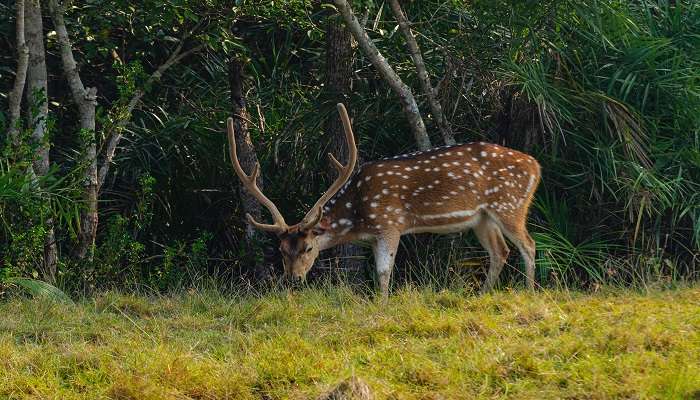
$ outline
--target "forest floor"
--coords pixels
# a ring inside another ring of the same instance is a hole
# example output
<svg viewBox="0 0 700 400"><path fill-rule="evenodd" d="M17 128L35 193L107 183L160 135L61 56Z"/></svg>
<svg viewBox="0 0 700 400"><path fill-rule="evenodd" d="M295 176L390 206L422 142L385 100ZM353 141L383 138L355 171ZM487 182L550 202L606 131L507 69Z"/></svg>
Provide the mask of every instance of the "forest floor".
<svg viewBox="0 0 700 400"><path fill-rule="evenodd" d="M545 399L598 399L619 398L700 399L700 288L688 287L670 290L626 291L608 288L596 293L560 291L506 291L484 296L410 288L395 291L386 305L344 287L332 287L236 298L212 292L198 292L169 296L137 296L110 292L69 305L17 298L0 302L0 398L129 399L312 399L352 375L369 383L377 399L462 399L485 398Z"/></svg>

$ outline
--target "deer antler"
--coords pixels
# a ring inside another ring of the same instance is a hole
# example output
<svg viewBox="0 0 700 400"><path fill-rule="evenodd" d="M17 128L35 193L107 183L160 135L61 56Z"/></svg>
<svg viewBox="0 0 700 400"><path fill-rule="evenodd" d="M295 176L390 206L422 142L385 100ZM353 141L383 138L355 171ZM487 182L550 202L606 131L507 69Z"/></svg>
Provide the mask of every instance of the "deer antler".
<svg viewBox="0 0 700 400"><path fill-rule="evenodd" d="M323 215L322 209L326 202L332 198L346 183L352 175L357 159L357 149L354 138L350 121L346 109L342 103L338 103L337 106L343 125L349 152L347 165L343 166L330 152L328 155L330 161L338 171L339 175L331 186L313 206L300 223L303 229L312 227L318 223Z"/></svg>
<svg viewBox="0 0 700 400"><path fill-rule="evenodd" d="M281 233L286 231L288 227L282 215L272 201L263 194L257 186L256 181L259 174L260 165L257 162L251 174L247 176L241 167L238 159L235 139L234 122L232 118L227 118L227 129L231 162L234 170L244 186L258 201L268 209L273 219L274 224L270 225L257 222L250 214L246 214L248 221L256 228L265 231L276 233Z"/></svg>

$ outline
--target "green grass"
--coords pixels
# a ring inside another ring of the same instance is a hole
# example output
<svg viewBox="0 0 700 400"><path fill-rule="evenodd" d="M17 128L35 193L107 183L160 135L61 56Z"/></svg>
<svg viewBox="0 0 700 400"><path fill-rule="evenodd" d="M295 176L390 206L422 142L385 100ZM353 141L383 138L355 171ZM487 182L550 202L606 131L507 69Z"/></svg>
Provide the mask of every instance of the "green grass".
<svg viewBox="0 0 700 400"><path fill-rule="evenodd" d="M214 292L162 297L148 297L111 293L68 305L16 298L0 303L0 398L123 399L311 399L353 374L367 381L380 399L470 399L474 398L569 399L647 398L684 399L700 397L700 291L697 287L639 292L607 289L594 294L562 291L504 292L478 297L456 292L404 289L394 292L386 306L342 287L281 292L261 297L230 298Z"/></svg>

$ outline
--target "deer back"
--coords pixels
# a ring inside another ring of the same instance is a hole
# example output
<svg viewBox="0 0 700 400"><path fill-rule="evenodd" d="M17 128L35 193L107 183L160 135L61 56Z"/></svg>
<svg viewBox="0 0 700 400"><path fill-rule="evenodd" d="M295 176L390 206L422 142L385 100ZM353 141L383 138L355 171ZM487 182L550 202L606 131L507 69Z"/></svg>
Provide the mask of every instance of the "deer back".
<svg viewBox="0 0 700 400"><path fill-rule="evenodd" d="M327 204L324 210L330 228L338 235L376 235L388 231L400 233L440 231L445 226L462 224L482 212L489 213L499 221L525 217L540 178L540 166L534 158L526 154L494 144L479 142L444 147L422 152L416 152L365 164L358 171Z"/></svg>

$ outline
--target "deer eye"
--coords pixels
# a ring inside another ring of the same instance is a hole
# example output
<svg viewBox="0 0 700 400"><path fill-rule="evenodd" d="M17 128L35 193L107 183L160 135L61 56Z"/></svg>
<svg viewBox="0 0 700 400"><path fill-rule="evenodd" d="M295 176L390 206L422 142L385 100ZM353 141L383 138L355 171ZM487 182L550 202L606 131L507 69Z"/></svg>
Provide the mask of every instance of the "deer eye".
<svg viewBox="0 0 700 400"><path fill-rule="evenodd" d="M308 246L304 251L304 253L307 253L311 251L312 250L312 246Z"/></svg>

